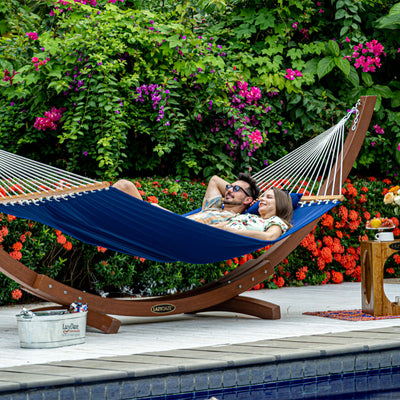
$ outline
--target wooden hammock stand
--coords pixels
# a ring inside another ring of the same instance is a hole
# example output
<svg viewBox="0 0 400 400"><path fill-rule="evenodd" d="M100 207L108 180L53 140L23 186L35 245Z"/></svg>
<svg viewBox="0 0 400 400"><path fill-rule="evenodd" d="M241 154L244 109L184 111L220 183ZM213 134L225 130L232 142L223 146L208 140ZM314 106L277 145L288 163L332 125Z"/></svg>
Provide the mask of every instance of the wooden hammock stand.
<svg viewBox="0 0 400 400"><path fill-rule="evenodd" d="M181 294L148 298L122 299L103 298L97 295L86 293L63 284L44 275L37 273L16 260L4 251L0 249L0 271L21 285L22 289L44 300L58 304L63 308L76 301L88 304L88 325L96 328L106 333L117 333L121 323L118 319L108 315L118 315L148 317L209 311L224 311L247 314L264 319L280 319L280 306L268 302L239 295L265 280L274 273L274 267L292 252L317 223L318 219L313 221L298 231L271 246L269 250L256 259L252 259L219 279L196 289ZM371 120L377 96L363 96L360 100L358 120L354 130L350 130L342 150L343 159L342 180L346 179L352 168L363 142ZM330 190L334 183L339 185L339 179L331 180L323 183ZM339 171L333 165L333 170L339 176ZM340 188L334 188L336 193L340 193Z"/></svg>

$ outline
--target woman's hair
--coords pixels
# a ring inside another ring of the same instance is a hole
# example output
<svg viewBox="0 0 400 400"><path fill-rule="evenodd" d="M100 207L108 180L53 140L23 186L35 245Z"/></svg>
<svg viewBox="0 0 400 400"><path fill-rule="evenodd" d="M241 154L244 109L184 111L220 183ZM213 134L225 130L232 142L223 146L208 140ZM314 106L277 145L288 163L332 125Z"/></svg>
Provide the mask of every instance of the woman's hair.
<svg viewBox="0 0 400 400"><path fill-rule="evenodd" d="M255 200L259 197L260 191L260 190L255 179L250 176L250 175L246 173L240 172L237 179L245 182L249 184L249 193L253 199L254 200Z"/></svg>
<svg viewBox="0 0 400 400"><path fill-rule="evenodd" d="M274 192L276 209L276 215L290 225L290 222L292 218L293 212L293 208L292 201L290 195L287 191L279 189L275 187L271 187L267 190L271 190Z"/></svg>

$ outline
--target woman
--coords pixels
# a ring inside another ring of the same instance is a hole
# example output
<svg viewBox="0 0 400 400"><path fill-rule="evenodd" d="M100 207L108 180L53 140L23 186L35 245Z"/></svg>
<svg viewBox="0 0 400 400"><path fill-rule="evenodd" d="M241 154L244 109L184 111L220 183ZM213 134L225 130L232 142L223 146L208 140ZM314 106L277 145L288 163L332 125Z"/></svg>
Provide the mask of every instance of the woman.
<svg viewBox="0 0 400 400"><path fill-rule="evenodd" d="M241 214L234 217L227 222L219 224L213 226L236 233L247 236L263 240L274 240L278 238L291 227L289 222L292 218L293 208L291 199L289 193L271 186L259 200L259 216L252 214Z"/></svg>

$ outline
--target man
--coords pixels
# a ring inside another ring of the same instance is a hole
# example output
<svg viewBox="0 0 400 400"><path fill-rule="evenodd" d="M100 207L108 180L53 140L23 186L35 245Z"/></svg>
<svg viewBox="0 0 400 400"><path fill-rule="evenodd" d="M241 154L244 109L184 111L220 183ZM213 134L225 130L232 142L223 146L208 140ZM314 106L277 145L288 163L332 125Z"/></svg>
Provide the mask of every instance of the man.
<svg viewBox="0 0 400 400"><path fill-rule="evenodd" d="M218 176L213 176L210 180L204 197L201 211L187 217L196 221L210 225L216 224L227 221L235 216L244 212L251 206L258 197L260 192L258 187L256 181L247 174L243 173L239 173L238 179L231 184Z"/></svg>
<svg viewBox="0 0 400 400"><path fill-rule="evenodd" d="M189 218L199 222L211 225L220 223L228 220L237 215L242 213L255 202L259 195L259 189L255 180L245 173L240 173L237 180L231 184L218 176L213 176L210 180L206 190L201 211L187 216ZM137 188L132 182L123 179L116 182L113 186L114 187L141 200L143 200Z"/></svg>

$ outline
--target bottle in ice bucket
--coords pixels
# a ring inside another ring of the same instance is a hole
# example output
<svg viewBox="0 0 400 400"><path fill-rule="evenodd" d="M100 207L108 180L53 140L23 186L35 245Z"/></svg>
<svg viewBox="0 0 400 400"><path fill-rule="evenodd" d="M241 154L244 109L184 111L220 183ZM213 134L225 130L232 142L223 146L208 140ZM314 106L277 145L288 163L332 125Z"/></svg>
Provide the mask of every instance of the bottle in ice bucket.
<svg viewBox="0 0 400 400"><path fill-rule="evenodd" d="M87 304L83 304L80 302L72 302L69 308L69 313L86 312L87 312Z"/></svg>

